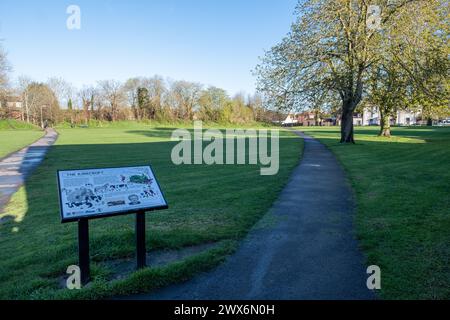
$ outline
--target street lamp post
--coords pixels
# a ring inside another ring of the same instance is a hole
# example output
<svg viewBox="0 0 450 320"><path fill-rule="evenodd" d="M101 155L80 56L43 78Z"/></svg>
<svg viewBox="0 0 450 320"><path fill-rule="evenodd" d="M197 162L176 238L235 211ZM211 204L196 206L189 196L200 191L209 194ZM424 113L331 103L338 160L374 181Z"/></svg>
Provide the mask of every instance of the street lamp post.
<svg viewBox="0 0 450 320"><path fill-rule="evenodd" d="M40 116L41 128L44 129L45 129L44 127L43 112L43 108L49 107L46 105L41 105L40 108Z"/></svg>

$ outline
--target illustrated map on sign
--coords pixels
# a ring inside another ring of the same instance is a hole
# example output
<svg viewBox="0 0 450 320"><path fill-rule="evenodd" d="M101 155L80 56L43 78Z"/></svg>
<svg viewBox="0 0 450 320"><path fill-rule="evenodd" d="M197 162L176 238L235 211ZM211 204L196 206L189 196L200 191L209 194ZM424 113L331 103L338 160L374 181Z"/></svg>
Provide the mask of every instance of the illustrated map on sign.
<svg viewBox="0 0 450 320"><path fill-rule="evenodd" d="M73 219L97 215L117 213L143 209L150 209L167 205L152 171L149 166L144 166L140 167L134 167L59 171L58 174L60 192L61 212L63 220L68 219Z"/></svg>

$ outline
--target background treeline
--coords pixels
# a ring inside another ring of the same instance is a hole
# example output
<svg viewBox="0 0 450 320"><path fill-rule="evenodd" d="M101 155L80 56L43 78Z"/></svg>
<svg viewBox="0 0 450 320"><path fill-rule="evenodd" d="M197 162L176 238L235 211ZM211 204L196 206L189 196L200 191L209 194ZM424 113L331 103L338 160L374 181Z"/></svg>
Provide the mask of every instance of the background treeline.
<svg viewBox="0 0 450 320"><path fill-rule="evenodd" d="M51 125L65 123L72 126L92 124L103 121L119 121L130 120L168 122L200 120L209 122L226 123L246 123L256 121L264 122L273 120L275 113L264 109L262 98L259 94L249 95L239 93L232 97L223 89L194 82L167 80L160 76L131 78L124 82L113 80L100 81L94 86L84 86L78 89L68 82L61 78L52 78L44 83L34 81L26 77L21 77L12 85L7 82L6 56L3 51L4 67L2 90L0 101L3 101L0 116L2 118L19 118L24 121L42 126L46 124ZM10 103L19 102L22 108Z"/></svg>

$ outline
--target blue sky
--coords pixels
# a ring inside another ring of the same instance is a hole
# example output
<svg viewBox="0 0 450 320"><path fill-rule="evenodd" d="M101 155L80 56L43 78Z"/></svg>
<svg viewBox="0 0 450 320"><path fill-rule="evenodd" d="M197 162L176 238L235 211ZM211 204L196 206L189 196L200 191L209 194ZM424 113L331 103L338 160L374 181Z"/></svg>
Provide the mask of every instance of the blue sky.
<svg viewBox="0 0 450 320"><path fill-rule="evenodd" d="M255 88L255 80L251 73L264 51L278 42L289 30L297 0L101 0L79 1L43 0L35 1L13 0L0 0L0 38L14 69L12 76L27 75L36 80L43 81L52 76L62 77L77 86L85 84L95 84L97 80L114 79L123 81L132 76L150 76L158 74L171 79L195 81L224 88L231 94L241 91L252 93ZM81 10L81 30L67 30L66 25L67 15L66 8L72 4L78 5Z"/></svg>

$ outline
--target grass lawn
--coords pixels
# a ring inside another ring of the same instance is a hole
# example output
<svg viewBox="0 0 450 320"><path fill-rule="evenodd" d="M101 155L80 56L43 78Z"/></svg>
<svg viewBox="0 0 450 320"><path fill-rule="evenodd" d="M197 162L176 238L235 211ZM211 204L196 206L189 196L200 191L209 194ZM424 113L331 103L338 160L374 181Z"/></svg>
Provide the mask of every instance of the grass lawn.
<svg viewBox="0 0 450 320"><path fill-rule="evenodd" d="M0 218L8 215L13 219L0 225L0 299L102 298L117 294L126 294L148 291L171 283L188 279L195 273L214 267L235 249L237 243L271 206L298 162L303 141L290 132L280 131L280 169L278 175L261 177L258 165L186 165L174 166L170 158L172 147L177 143L169 141L172 129L168 127L158 128L137 124L131 124L125 127L86 129L61 128L59 139L50 150L42 164L29 179L25 186L16 193ZM56 180L56 169L123 166L151 164L171 209L147 214L147 250L177 249L197 244L218 243L213 248L164 267L147 268L120 280L110 281L112 271L104 262L111 259L134 258L134 216L124 216L95 220L90 223L92 273L94 280L89 286L81 290L61 289L60 283L68 265L77 264L77 223L60 224Z"/></svg>
<svg viewBox="0 0 450 320"><path fill-rule="evenodd" d="M393 128L393 138L377 137L378 128L372 127L356 128L356 145L342 145L338 143L339 127L299 127L299 129L319 139L333 151L346 169L356 194L357 204L356 227L363 251L367 254L369 263L379 265L382 273L382 286L381 297L392 299L450 299L450 132L450 128Z"/></svg>
<svg viewBox="0 0 450 320"><path fill-rule="evenodd" d="M39 130L39 128L30 125L26 125L15 121L0 120L0 158L4 157L9 154L18 150L35 141L43 136L44 132Z"/></svg>

